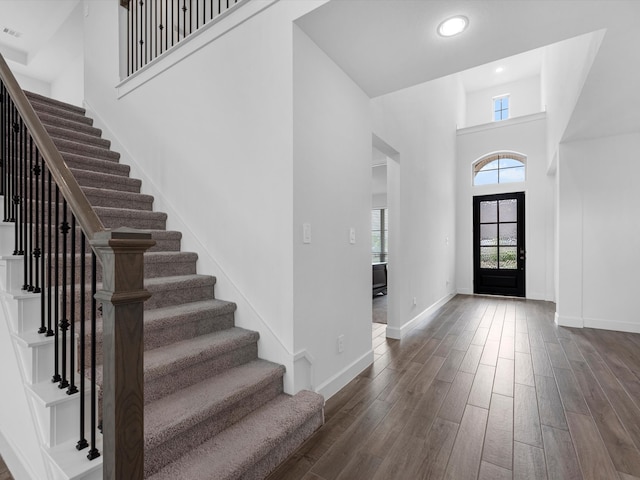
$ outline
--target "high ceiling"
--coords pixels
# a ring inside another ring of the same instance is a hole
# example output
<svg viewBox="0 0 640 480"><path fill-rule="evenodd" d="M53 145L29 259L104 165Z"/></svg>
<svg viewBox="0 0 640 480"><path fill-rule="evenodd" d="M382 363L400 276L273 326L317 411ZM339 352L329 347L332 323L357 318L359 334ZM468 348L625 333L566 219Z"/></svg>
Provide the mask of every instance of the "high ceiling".
<svg viewBox="0 0 640 480"><path fill-rule="evenodd" d="M81 2L77 0L0 0L0 51L11 64L13 70L40 80L49 81L59 73L59 66L67 60L82 54L81 26L79 22L67 22L71 15Z"/></svg>
<svg viewBox="0 0 640 480"><path fill-rule="evenodd" d="M566 134L574 138L609 134L623 130L640 131L640 47L640 0L337 0L333 0L295 21L301 29L371 97L378 96L486 64L490 65L462 75L465 88L469 91L506 81L507 76L495 77L495 66L505 64L513 79L525 77L540 71L540 58L533 52L523 58L520 54L581 35L606 28L606 35L590 71L575 110L581 117L572 119ZM440 37L435 30L442 20L460 14L469 18L469 27L462 35L448 38ZM625 112L622 118L617 119L610 114L616 111ZM603 90L609 92L606 104L601 99ZM506 58L516 56L508 65Z"/></svg>

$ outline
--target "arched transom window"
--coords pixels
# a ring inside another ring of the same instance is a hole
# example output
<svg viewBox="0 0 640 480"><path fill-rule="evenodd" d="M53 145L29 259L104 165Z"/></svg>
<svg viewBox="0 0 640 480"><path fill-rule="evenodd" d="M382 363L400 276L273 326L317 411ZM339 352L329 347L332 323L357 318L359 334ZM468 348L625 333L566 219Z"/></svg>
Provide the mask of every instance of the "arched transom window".
<svg viewBox="0 0 640 480"><path fill-rule="evenodd" d="M525 174L526 156L511 152L502 152L488 155L476 161L473 165L473 186L519 182L524 182L526 177Z"/></svg>

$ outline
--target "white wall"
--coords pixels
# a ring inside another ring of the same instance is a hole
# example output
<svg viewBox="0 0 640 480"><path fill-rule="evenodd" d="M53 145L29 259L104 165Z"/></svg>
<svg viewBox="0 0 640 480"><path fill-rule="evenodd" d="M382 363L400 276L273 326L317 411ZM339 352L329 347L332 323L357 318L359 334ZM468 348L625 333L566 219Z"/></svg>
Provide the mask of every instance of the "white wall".
<svg viewBox="0 0 640 480"><path fill-rule="evenodd" d="M509 118L513 118L526 115L537 113L542 111L540 76L534 76L514 82L508 83L482 90L467 92L466 99L466 124L459 123L468 127L493 122L493 98L502 95L509 94Z"/></svg>
<svg viewBox="0 0 640 480"><path fill-rule="evenodd" d="M547 176L546 147L546 121L544 113L515 120L509 120L490 125L486 128L479 127L459 130L457 140L457 268L457 292L467 294L473 293L473 216L472 212L473 196L507 192L525 191L525 242L527 254L525 283L527 298L553 301L554 297L553 275L554 267L554 179ZM526 182L473 187L472 182L472 163L486 154L502 150L518 152L527 156Z"/></svg>
<svg viewBox="0 0 640 480"><path fill-rule="evenodd" d="M580 36L548 46L545 50L541 72L541 81L542 103L546 106L548 119L547 128L547 158L549 165L556 156L557 149L570 120L588 74L601 44L605 31L599 31Z"/></svg>
<svg viewBox="0 0 640 480"><path fill-rule="evenodd" d="M0 301L0 366L0 384L5 392L0 397L0 453L16 480L39 479L47 478L46 470L40 448L40 440L35 430L35 425L29 405L29 400L25 393L24 386L21 376L21 370L13 344L10 331L6 301L3 297Z"/></svg>
<svg viewBox="0 0 640 480"><path fill-rule="evenodd" d="M561 144L559 164L559 255L560 259L557 314L557 321L562 325L591 327L640 333L640 318L637 313L638 273L640 266L640 252L637 247L640 236L640 224L637 220L640 203L637 193L637 180L640 175L640 166L636 160L640 145L640 133L630 134Z"/></svg>
<svg viewBox="0 0 640 480"><path fill-rule="evenodd" d="M423 316L429 308L445 300L454 292L455 278L455 243L457 235L455 229L455 171L456 129L458 106L463 100L457 79L453 76L440 79L376 98L372 100L373 124L374 133L399 153L387 169L392 183L397 183L397 193L389 193L390 229L389 291L388 322L387 335L397 338L402 336L414 322Z"/></svg>
<svg viewBox="0 0 640 480"><path fill-rule="evenodd" d="M79 55L73 60L69 62L64 70L60 74L51 84L51 97L72 104L82 106L84 98L84 59L83 55Z"/></svg>
<svg viewBox="0 0 640 480"><path fill-rule="evenodd" d="M40 94L40 95L49 96L51 95L51 84L48 82L34 78L30 76L13 71L14 76L20 86L24 90L29 91Z"/></svg>
<svg viewBox="0 0 640 480"><path fill-rule="evenodd" d="M285 389L293 390L293 161L293 36L292 21L321 2L278 2L225 33L120 99L116 95L116 86L119 82L118 2L89 2L90 10L85 19L85 97L88 108L96 114L96 123L104 128L122 154L122 162L132 164L132 176L142 177L144 190L155 195L154 209L169 213L168 228L183 231L183 249L199 252L198 272L217 276L216 296L239 303L235 322L240 326L260 331L259 355L286 365Z"/></svg>
<svg viewBox="0 0 640 480"><path fill-rule="evenodd" d="M293 116L293 236L294 268L293 273L295 351L305 351L313 359L312 374L308 381L296 371L296 388L312 386L327 397L336 392L373 361L371 345L372 314L371 293L371 164L372 154L369 97L301 30L294 25ZM311 243L303 243L302 233L305 222L311 225ZM344 350L341 354L337 348L339 336L344 336ZM355 229L355 243L350 242L350 228Z"/></svg>

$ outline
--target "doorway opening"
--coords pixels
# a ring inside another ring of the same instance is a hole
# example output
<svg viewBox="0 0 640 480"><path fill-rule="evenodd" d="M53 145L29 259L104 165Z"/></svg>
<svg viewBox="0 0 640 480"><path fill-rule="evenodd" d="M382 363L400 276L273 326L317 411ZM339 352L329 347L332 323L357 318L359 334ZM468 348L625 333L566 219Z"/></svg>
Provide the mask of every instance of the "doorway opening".
<svg viewBox="0 0 640 480"><path fill-rule="evenodd" d="M522 297L526 296L525 281L526 276L525 265L526 260L525 239L525 196L524 192L477 196L473 197L474 275L474 293Z"/></svg>

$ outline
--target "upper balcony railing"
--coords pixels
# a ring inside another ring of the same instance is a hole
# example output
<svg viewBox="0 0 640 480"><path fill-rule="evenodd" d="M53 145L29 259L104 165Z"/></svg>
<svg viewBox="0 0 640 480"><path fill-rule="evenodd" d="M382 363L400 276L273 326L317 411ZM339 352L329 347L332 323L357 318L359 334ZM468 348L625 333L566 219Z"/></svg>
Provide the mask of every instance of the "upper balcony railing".
<svg viewBox="0 0 640 480"><path fill-rule="evenodd" d="M131 75L196 31L212 21L221 17L232 10L235 6L247 0L120 0L121 5L128 10L127 19L127 76Z"/></svg>

